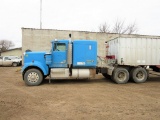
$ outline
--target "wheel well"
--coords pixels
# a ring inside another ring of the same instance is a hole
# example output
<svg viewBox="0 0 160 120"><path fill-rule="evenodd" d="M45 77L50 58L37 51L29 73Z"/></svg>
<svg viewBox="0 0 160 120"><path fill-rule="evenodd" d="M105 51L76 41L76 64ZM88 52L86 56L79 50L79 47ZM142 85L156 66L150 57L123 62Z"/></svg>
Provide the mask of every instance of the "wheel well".
<svg viewBox="0 0 160 120"><path fill-rule="evenodd" d="M38 67L34 66L30 66L26 68L23 72L23 81L24 79L24 75L27 70L32 69L38 69L42 74L44 77L43 71Z"/></svg>
<svg viewBox="0 0 160 120"><path fill-rule="evenodd" d="M129 73L133 67L131 66L123 65L119 65L115 67L113 71L117 68L124 68L128 70Z"/></svg>
<svg viewBox="0 0 160 120"><path fill-rule="evenodd" d="M120 68L118 67L123 68L124 68L128 70L129 72L134 68L138 67L139 68L144 68L146 66L131 66L123 65L119 65L117 66L113 69Z"/></svg>

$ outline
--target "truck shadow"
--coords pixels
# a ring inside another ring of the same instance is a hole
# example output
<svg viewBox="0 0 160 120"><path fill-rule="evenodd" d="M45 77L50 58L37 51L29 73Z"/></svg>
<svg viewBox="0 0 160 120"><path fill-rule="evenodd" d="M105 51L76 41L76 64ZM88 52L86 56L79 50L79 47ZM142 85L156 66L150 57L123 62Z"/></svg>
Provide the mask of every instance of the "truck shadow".
<svg viewBox="0 0 160 120"><path fill-rule="evenodd" d="M43 80L42 85L47 84L92 84L96 83L111 84L116 84L113 80L104 78L97 79L99 78L91 79L51 79L51 83L49 83L49 78L47 78ZM152 73L146 82L147 83L155 83L155 82L159 83L160 81L159 76L160 78L160 75L156 74L157 73ZM130 79L128 82L129 83L137 84L132 80ZM144 84L142 83L141 83L139 84Z"/></svg>
<svg viewBox="0 0 160 120"><path fill-rule="evenodd" d="M104 79L51 79L51 84L86 84L101 83L105 83L103 84L108 83L115 83L111 80L107 79L103 78ZM43 80L42 85L45 84L49 84L49 79L47 78Z"/></svg>
<svg viewBox="0 0 160 120"><path fill-rule="evenodd" d="M149 73L149 75L153 75L157 77L160 77L160 74L156 72L152 73Z"/></svg>
<svg viewBox="0 0 160 120"><path fill-rule="evenodd" d="M145 82L154 83L160 83L160 81L159 77L151 77Z"/></svg>

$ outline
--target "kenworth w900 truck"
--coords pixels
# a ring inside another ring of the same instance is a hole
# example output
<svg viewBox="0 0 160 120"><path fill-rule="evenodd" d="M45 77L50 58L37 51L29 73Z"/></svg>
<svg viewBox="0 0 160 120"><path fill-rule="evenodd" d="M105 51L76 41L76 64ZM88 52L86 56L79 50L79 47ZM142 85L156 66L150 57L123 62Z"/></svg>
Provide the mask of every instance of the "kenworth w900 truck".
<svg viewBox="0 0 160 120"><path fill-rule="evenodd" d="M52 79L79 79L83 78L87 79L95 77L96 74L100 73L107 78L111 76L112 80L119 84L123 83L127 83L129 79L133 79L137 83L141 83L147 80L149 74L147 70L149 66L155 70L159 70L160 60L160 39L133 38L118 38L111 40L106 43L106 53L105 60L99 59L105 64L97 65L97 41L91 40L73 40L75 41L67 40L54 40L51 42L52 48L49 53L43 52L38 52L26 51L24 54L24 64L22 68L22 73L23 79L27 85L33 86L38 85L42 82L45 77L49 76L49 80Z"/></svg>
<svg viewBox="0 0 160 120"><path fill-rule="evenodd" d="M96 73L97 59L97 41L89 40L74 40L73 42L69 40L54 40L50 43L52 43L52 48L50 52L51 53L39 52L33 52L29 51L24 53L24 65L22 69L23 74L23 78L26 84L29 85L39 85L46 76L49 76L51 80L52 79L69 79L73 78L77 79L84 78L89 78L94 77Z"/></svg>

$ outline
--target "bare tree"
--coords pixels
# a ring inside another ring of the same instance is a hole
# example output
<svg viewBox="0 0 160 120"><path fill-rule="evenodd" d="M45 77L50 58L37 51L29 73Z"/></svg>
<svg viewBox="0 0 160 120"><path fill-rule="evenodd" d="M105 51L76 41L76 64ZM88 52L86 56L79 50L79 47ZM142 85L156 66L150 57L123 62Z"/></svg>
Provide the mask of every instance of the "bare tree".
<svg viewBox="0 0 160 120"><path fill-rule="evenodd" d="M127 34L131 34L139 32L138 31L138 29L136 23L135 22L133 23L129 25L128 24L127 30Z"/></svg>
<svg viewBox="0 0 160 120"><path fill-rule="evenodd" d="M99 28L100 33L101 32L110 33L110 28L109 23L108 25L105 21L105 23L100 25Z"/></svg>
<svg viewBox="0 0 160 120"><path fill-rule="evenodd" d="M114 25L112 26L114 27L110 27L109 24L105 23L100 25L99 30L99 32L109 33L113 32L111 33L124 34L132 34L137 33L138 29L136 23L135 22L131 24L127 25L125 25L125 21L121 21L117 19Z"/></svg>
<svg viewBox="0 0 160 120"><path fill-rule="evenodd" d="M128 28L125 28L124 23L124 21L122 21L116 20L116 21L113 28L112 32L115 33L121 34L125 34L125 32L126 32Z"/></svg>
<svg viewBox="0 0 160 120"><path fill-rule="evenodd" d="M8 50L10 50L8 49L14 46L14 43L12 41L8 40L0 40L0 53ZM1 55L2 54L0 54L0 55Z"/></svg>

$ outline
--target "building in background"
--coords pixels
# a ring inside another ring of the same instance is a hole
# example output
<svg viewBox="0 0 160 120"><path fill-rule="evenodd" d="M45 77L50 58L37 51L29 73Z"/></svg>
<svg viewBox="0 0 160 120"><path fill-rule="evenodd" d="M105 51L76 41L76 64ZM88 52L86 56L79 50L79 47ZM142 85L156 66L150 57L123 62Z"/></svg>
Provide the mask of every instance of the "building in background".
<svg viewBox="0 0 160 120"><path fill-rule="evenodd" d="M64 30L46 29L40 29L26 28L22 28L22 53L29 49L29 50L36 51L50 51L51 47L51 40L58 39L69 39L69 34L71 34L71 39L74 40L97 40L98 44L98 55L104 57L106 53L105 42L112 39L120 36L123 37L134 37L151 38L160 38L160 36L141 35L137 35L135 34L131 35L125 34L121 34L121 35L113 33L104 33L96 32L78 31Z"/></svg>
<svg viewBox="0 0 160 120"><path fill-rule="evenodd" d="M17 56L22 57L22 48L20 47L21 48L17 48L11 49L1 53L1 56Z"/></svg>

